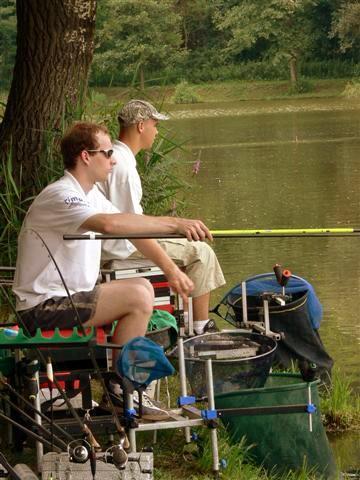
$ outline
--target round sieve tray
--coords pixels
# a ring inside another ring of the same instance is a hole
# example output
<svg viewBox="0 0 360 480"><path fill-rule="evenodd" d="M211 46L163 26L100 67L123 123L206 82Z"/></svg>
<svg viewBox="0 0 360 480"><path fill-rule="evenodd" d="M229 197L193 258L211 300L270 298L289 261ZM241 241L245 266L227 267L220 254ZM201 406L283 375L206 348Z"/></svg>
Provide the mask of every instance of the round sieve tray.
<svg viewBox="0 0 360 480"><path fill-rule="evenodd" d="M205 364L207 358L212 358L214 393L216 394L250 388L259 388L264 386L274 359L275 351L277 347L276 341L269 337L259 334L240 331L222 332L210 333L189 338L183 342L187 378L190 384L193 394L197 396L203 396L207 394ZM167 356L177 369L178 366L178 350L176 346Z"/></svg>

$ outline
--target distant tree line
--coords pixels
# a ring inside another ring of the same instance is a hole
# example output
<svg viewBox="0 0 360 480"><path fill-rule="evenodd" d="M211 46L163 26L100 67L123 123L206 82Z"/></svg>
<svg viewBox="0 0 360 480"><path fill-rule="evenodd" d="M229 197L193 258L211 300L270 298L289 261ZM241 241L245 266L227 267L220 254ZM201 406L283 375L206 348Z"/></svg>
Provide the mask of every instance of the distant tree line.
<svg viewBox="0 0 360 480"><path fill-rule="evenodd" d="M359 48L360 5L358 0L243 0L163 0L159 2L152 0L102 0L98 5L98 16L96 34L97 39L91 77L93 84L114 85L136 81L143 85L145 80L159 83L163 80L173 82L183 79L191 81L203 81L214 76L214 69L218 72L217 77L221 78L223 72L231 70L234 77L242 74L241 66L250 62L272 64L277 72L286 72L293 82L298 81L299 65L308 61L343 62L358 63L360 59Z"/></svg>
<svg viewBox="0 0 360 480"><path fill-rule="evenodd" d="M309 62L346 62L352 64L360 63L360 0L255 0L155 0L102 0L97 3L95 49L90 78L92 84L107 86L136 82L143 86L147 83L176 82L183 78L192 81L203 81L214 77L214 71L218 72L216 77L221 78L224 71L235 77L242 75L242 66L251 63L271 65L263 76L288 75L293 82L297 81L301 66ZM5 87L10 82L16 47L16 0L2 0L0 8L1 27L0 32L0 82ZM345 69L345 76L351 70Z"/></svg>

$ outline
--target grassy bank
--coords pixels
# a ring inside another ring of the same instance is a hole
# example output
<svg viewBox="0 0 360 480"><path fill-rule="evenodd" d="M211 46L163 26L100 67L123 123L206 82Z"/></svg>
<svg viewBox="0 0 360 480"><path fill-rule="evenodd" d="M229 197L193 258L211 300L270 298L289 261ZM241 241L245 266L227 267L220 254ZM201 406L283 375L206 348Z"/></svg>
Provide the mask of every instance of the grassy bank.
<svg viewBox="0 0 360 480"><path fill-rule="evenodd" d="M290 96L293 98L307 98L336 97L341 96L346 86L350 80L344 79L316 79L307 81L307 91L302 93L290 92L290 83L286 81L237 81L213 82L189 85L202 102L227 102L253 100L269 100L287 98ZM119 102L125 101L129 98L144 95L153 101L168 104L173 104L176 86L154 86L146 88L145 93L141 93L140 90L122 87L94 88L97 92L105 94L110 101Z"/></svg>
<svg viewBox="0 0 360 480"><path fill-rule="evenodd" d="M304 91L298 92L292 89L289 81L263 81L233 80L218 82L210 82L198 84L187 84L193 96L201 103L231 102L242 101L270 100L296 98L329 98L342 96L347 86L351 86L352 79L309 79L300 85L299 89ZM90 87L90 93L89 106L95 107L95 113L98 108L102 109L110 106L109 102L113 104L122 103L131 98L145 98L157 104L174 105L177 85L162 85L160 86L149 86L143 92L135 87ZM4 109L7 96L7 92L3 90L0 94L0 116ZM196 103L189 100L189 103Z"/></svg>

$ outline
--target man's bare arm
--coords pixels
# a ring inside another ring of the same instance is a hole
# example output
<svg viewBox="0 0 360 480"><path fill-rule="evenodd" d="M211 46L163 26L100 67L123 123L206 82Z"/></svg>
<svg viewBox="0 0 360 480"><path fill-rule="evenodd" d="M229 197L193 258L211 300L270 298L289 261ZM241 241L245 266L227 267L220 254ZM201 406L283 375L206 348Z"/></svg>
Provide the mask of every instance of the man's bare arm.
<svg viewBox="0 0 360 480"><path fill-rule="evenodd" d="M165 234L177 233L185 236L189 241L193 240L197 241L207 239L212 240L212 236L208 228L199 220L186 219L174 217L160 217L123 213L116 213L112 214L96 214L85 221L80 227L86 230L106 234L111 234L128 235L141 233L146 234L156 233Z"/></svg>
<svg viewBox="0 0 360 480"><path fill-rule="evenodd" d="M166 276L169 282L170 287L175 291L180 294L184 301L187 302L187 298L193 289L194 287L193 283L185 273L181 271L178 267L168 255L161 247L156 240L150 239L137 239L132 241L136 248L147 258L151 260L157 265L159 266Z"/></svg>

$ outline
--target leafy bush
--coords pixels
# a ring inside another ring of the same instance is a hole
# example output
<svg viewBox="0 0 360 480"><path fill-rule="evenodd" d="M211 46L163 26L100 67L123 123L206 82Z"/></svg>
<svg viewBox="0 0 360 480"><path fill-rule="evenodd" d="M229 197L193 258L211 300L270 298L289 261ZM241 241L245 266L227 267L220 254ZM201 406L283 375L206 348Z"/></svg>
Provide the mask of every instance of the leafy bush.
<svg viewBox="0 0 360 480"><path fill-rule="evenodd" d="M197 92L195 91L193 86L190 86L186 80L183 80L177 85L172 99L174 103L181 104L197 103L201 102L201 98Z"/></svg>
<svg viewBox="0 0 360 480"><path fill-rule="evenodd" d="M360 80L354 80L347 83L343 92L342 93L343 96L347 98L360 98Z"/></svg>
<svg viewBox="0 0 360 480"><path fill-rule="evenodd" d="M306 93L313 91L314 87L312 83L309 80L301 79L297 81L295 85L291 85L291 86L288 91L289 96L290 95L294 95Z"/></svg>
<svg viewBox="0 0 360 480"><path fill-rule="evenodd" d="M159 134L154 144L151 152L141 151L137 157L137 164L140 177L141 177L143 190L143 199L142 204L145 213L155 215L178 215L182 213L185 206L185 202L183 198L179 197L179 193L190 187L181 179L177 173L176 168L178 164L178 159L173 155L180 146L176 142L165 136Z"/></svg>
<svg viewBox="0 0 360 480"><path fill-rule="evenodd" d="M317 61L312 61L308 60L300 63L300 69L302 77L313 78L341 78L352 77L360 75L360 64L350 61L339 60Z"/></svg>

